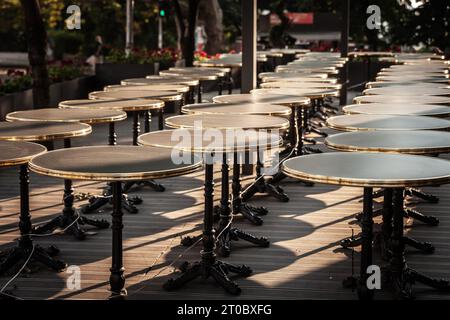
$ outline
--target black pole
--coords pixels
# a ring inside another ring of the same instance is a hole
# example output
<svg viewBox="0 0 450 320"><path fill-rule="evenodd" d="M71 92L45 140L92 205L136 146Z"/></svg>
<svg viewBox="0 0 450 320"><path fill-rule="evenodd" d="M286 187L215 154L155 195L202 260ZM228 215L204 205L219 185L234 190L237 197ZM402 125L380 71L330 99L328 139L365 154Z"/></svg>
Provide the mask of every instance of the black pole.
<svg viewBox="0 0 450 320"><path fill-rule="evenodd" d="M112 265L110 271L111 272L109 280L112 294L111 299L125 295L124 285L125 283L123 261L122 232L123 226L122 215L123 217L122 208L122 189L121 182L112 182L113 201L112 224Z"/></svg>
<svg viewBox="0 0 450 320"><path fill-rule="evenodd" d="M341 17L342 15L341 28L341 39L340 43L341 57L346 58L348 57L348 42L349 36L350 14L350 0L342 0ZM346 62L341 70L340 79L341 77L342 86L340 96L340 105L343 106L347 104L347 98L348 76L348 62Z"/></svg>
<svg viewBox="0 0 450 320"><path fill-rule="evenodd" d="M110 122L109 125L109 131L108 144L112 146L116 145L117 143L117 136L115 130L115 124L114 122Z"/></svg>
<svg viewBox="0 0 450 320"><path fill-rule="evenodd" d="M21 236L19 240L19 245L21 248L28 249L32 246L32 241L30 235L32 227L31 218L29 210L29 175L28 164L24 164L20 166L20 218L19 227Z"/></svg>

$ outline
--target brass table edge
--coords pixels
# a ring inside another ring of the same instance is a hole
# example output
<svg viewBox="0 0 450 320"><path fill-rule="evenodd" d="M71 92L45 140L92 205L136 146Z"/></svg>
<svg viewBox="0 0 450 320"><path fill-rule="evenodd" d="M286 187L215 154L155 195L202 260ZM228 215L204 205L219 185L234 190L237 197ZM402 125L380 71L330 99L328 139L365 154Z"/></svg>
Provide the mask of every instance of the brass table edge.
<svg viewBox="0 0 450 320"><path fill-rule="evenodd" d="M17 121L23 121L46 122L58 122L79 123L77 122L88 124L105 123L121 121L126 119L127 117L126 113L122 111L123 113L119 115L115 116L84 120L79 119L67 120L60 120L52 119L54 120L42 119L38 119L26 118L16 117L12 114L17 113L22 111L16 111L14 112L8 113L6 116L6 121L12 122ZM63 109L72 109L70 108L60 108Z"/></svg>
<svg viewBox="0 0 450 320"><path fill-rule="evenodd" d="M69 133L71 134L66 133L56 134L45 135L29 136L0 136L0 140L19 141L45 141L70 138L79 137L85 136L91 133L92 133L92 128L89 124L84 124L82 125L89 126L84 129L83 129L77 131Z"/></svg>

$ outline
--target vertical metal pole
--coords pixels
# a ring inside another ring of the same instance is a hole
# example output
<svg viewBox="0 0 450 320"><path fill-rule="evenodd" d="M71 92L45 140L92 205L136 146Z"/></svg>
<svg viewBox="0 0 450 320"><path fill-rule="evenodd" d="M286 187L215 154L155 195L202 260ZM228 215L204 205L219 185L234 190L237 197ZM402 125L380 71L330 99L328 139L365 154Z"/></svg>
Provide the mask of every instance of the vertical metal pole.
<svg viewBox="0 0 450 320"><path fill-rule="evenodd" d="M241 93L247 93L256 87L257 74L256 49L257 25L257 0L241 0L242 31L242 64L241 87Z"/></svg>
<svg viewBox="0 0 450 320"><path fill-rule="evenodd" d="M134 38L133 33L133 20L134 4L134 0L127 0L126 3L126 44L125 51L127 55L130 53L133 47Z"/></svg>
<svg viewBox="0 0 450 320"><path fill-rule="evenodd" d="M158 48L161 49L162 49L163 45L163 21L162 17L158 17Z"/></svg>
<svg viewBox="0 0 450 320"><path fill-rule="evenodd" d="M348 58L348 40L349 36L350 14L350 0L342 0L342 4L341 13L342 17L341 26L342 27L341 32L341 39L340 43L341 57ZM342 87L340 97L340 105L342 106L347 104L347 97L348 75L348 63L347 61L341 71L341 77Z"/></svg>

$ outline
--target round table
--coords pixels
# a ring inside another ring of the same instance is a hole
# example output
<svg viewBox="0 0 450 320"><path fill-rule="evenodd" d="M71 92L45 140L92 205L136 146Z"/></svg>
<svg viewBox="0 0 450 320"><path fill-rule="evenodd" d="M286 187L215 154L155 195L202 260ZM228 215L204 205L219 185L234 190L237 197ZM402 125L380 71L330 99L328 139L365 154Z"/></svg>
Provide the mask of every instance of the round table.
<svg viewBox="0 0 450 320"><path fill-rule="evenodd" d="M280 141L279 136L269 134L257 135L249 135L247 139L242 139L242 135L230 134L229 130L216 130L213 135L219 138L211 141L211 128L203 129L193 128L186 129L167 130L145 134L139 137L139 143L143 145L163 147L169 150L177 149L194 153L202 153L205 166L205 194L204 227L202 235L196 239L188 238L186 245L191 245L202 239L203 245L201 253L202 259L186 269L182 276L176 279L171 279L166 282L165 287L168 291L178 289L188 282L200 276L205 277L212 272L218 276L212 277L227 291L232 294L240 294L240 287L226 276L226 270L245 276L251 274L252 270L245 265L239 266L230 265L216 259L214 252L216 241L219 245L219 253L223 256L229 256L231 252L231 240L244 240L262 247L268 247L270 243L265 237L256 237L231 226L232 219L231 212L236 213L242 203L236 200L240 198L240 186L238 152L252 150L254 151L274 145L279 145ZM214 198L213 165L217 154L221 157L222 169L222 188L220 205L218 209L220 218L218 228L218 241L213 230L213 206ZM233 153L233 165L232 202L230 205L229 192L229 163L228 153Z"/></svg>
<svg viewBox="0 0 450 320"><path fill-rule="evenodd" d="M298 179L327 184L360 187L364 187L364 198L362 222L362 246L360 272L360 278L358 282L358 294L361 299L371 299L374 292L366 286L368 277L367 268L372 265L372 232L373 188L388 188L393 189L393 220L391 242L392 256L390 268L392 284L398 293L404 294L408 284L416 280L440 289L449 289L449 283L445 281L439 281L431 279L408 268L405 259L405 248L403 240L403 188L450 183L450 161L446 160L413 155L378 153L337 152L317 155L310 155L293 158L283 162L282 170L289 176Z"/></svg>
<svg viewBox="0 0 450 320"><path fill-rule="evenodd" d="M161 91L166 91L170 92L171 91L179 93L187 93L190 89L188 85L178 84L146 84L140 85L120 84L118 85L109 85L104 87L104 91L109 91L138 90Z"/></svg>
<svg viewBox="0 0 450 320"><path fill-rule="evenodd" d="M260 104L246 103L242 104L222 103L210 103L206 104L188 105L182 111L187 114L210 115L255 115L278 116L286 117L292 114L291 108L285 106L269 104ZM242 194L243 199L248 200L257 192L264 193L270 192L271 195L282 201L287 201L286 196L280 187L276 187L269 183L258 174L256 175L255 188L251 188ZM290 132L294 131L294 125L297 129L295 118L293 123L293 119L291 116ZM303 146L300 141L297 146L295 140L291 146L295 146L295 151L296 151ZM261 162L257 160L257 165L256 169L257 173L261 172Z"/></svg>
<svg viewBox="0 0 450 320"><path fill-rule="evenodd" d="M376 81L406 81L425 82L429 82L433 83L435 82L440 83L444 83L448 84L450 82L450 78L447 76L422 76L419 74L415 75L393 75L379 76L375 77Z"/></svg>
<svg viewBox="0 0 450 320"><path fill-rule="evenodd" d="M430 96L450 96L450 88L437 88L423 87L419 84L416 86L412 86L406 87L402 86L396 87L393 86L389 87L379 88L365 89L363 92L364 95L377 95L398 96L423 96L421 95Z"/></svg>
<svg viewBox="0 0 450 320"><path fill-rule="evenodd" d="M13 122L0 122L0 140L35 141L44 144L49 150L53 150L54 146L54 140L60 139L64 139L64 148L71 149L71 138L86 136L92 132L92 127L87 124L75 122L59 122L37 121L15 121ZM64 206L62 214L53 219L49 222L40 226L35 229L34 233L41 234L50 232L59 227L72 234L78 239L85 239L86 235L85 231L80 226L80 224L86 224L94 226L98 228L106 228L110 225L104 220L91 219L84 216L79 216L74 207L74 192L71 180L64 180L64 194L63 198Z"/></svg>
<svg viewBox="0 0 450 320"><path fill-rule="evenodd" d="M410 87L414 87L418 85L425 88L446 88L445 84L438 84L430 82L408 81L376 81L374 82L370 82L366 83L366 88L370 89L373 88L389 87L392 86L396 87L401 86L405 88L406 89Z"/></svg>
<svg viewBox="0 0 450 320"><path fill-rule="evenodd" d="M154 110L158 112L159 129L162 130L164 125L164 119L163 115L164 105L164 101L153 99L107 100L99 100L83 99L81 100L69 100L60 102L58 106L63 109L83 109L104 110L106 109L119 110L132 113L133 117L133 143L136 144L140 129L140 125L139 121L140 113L145 112L145 131L150 132L150 119L149 112Z"/></svg>
<svg viewBox="0 0 450 320"><path fill-rule="evenodd" d="M234 114L249 115L253 114L259 115L288 116L292 113L291 108L286 106L263 103L240 103L236 104L230 103L203 103L199 104L194 104L186 105L182 107L182 112L188 114Z"/></svg>
<svg viewBox="0 0 450 320"><path fill-rule="evenodd" d="M288 81L281 80L277 81L273 81L261 83L260 87L263 88L287 88L292 89L290 88L301 89L307 88L328 89L341 89L342 85L338 84L329 83L316 81L311 82L305 81L298 81L292 82L294 81Z"/></svg>
<svg viewBox="0 0 450 320"><path fill-rule="evenodd" d="M165 102L169 102L182 101L182 94L173 91L145 90L135 89L137 90L130 90L100 91L96 91L89 93L89 99L98 100L116 100L139 99L156 99L161 100Z"/></svg>
<svg viewBox="0 0 450 320"><path fill-rule="evenodd" d="M224 130L216 130L213 132L209 129L177 129L173 130L167 130L141 135L138 142L143 145L183 150L195 153L210 154L221 157L215 161L222 163L222 185L220 206L216 207L216 211L220 219L219 226L219 253L223 256L229 256L231 252L231 241L241 239L266 248L269 244L267 239L263 237L256 237L251 235L231 226L231 211L235 212L240 209L235 206L240 203L234 200L231 209L229 196L230 192L229 185L229 155L233 153L233 169L232 191L233 199L238 199L240 196L240 189L239 166L238 159L242 159L243 154L238 153L251 152L259 152L273 148L278 148L282 140L279 135L260 132L256 135L249 134L246 137L245 132L235 132ZM190 245L196 241L189 237L183 239L182 243L186 245ZM212 141L211 135L218 138ZM261 211L260 213L264 214L268 212Z"/></svg>
<svg viewBox="0 0 450 320"><path fill-rule="evenodd" d="M170 117L166 119L166 126L173 128L197 128L231 130L251 130L259 132L266 130L270 132L280 134L279 131L283 131L289 128L289 120L281 117L258 115L235 115L231 114L227 115L217 114L195 114L193 115L187 115ZM256 170L257 176L256 180L261 182L255 183L248 187L235 202L233 213L236 214L240 213L253 224L260 225L264 222L259 216L261 211L260 208L254 208L243 202L259 192L268 193L273 196L282 201L290 200L281 188L267 183L262 178L262 174L263 160L258 157ZM235 163L236 167L232 169L239 173L239 164ZM241 189L239 184L238 190ZM267 213L266 209L262 210Z"/></svg>
<svg viewBox="0 0 450 320"><path fill-rule="evenodd" d="M366 95L362 96L358 96L353 99L354 103L380 103L401 104L441 104L450 105L450 97L440 96L398 96L376 95Z"/></svg>
<svg viewBox="0 0 450 320"><path fill-rule="evenodd" d="M7 114L6 119L8 121L40 121L63 122L78 122L90 124L109 123L109 136L108 140L111 145L116 143L115 122L124 120L127 116L125 112L120 110L96 109L69 109L47 108L37 109L11 112Z"/></svg>
<svg viewBox="0 0 450 320"><path fill-rule="evenodd" d="M362 131L385 130L446 130L450 129L450 121L448 120L438 118L421 116L393 115L374 115L359 114L355 115L345 115L328 118L326 124L330 128L342 131Z"/></svg>
<svg viewBox="0 0 450 320"><path fill-rule="evenodd" d="M187 103L194 103L195 97L195 93L200 83L199 79L194 79L187 77L183 77L179 76L169 77L168 76L164 77L159 75L152 75L145 78L135 78L125 79L121 81L121 85L141 85L164 84L178 84L185 85L189 86L189 92L187 96Z"/></svg>
<svg viewBox="0 0 450 320"><path fill-rule="evenodd" d="M412 104L411 105L403 104L375 103L369 103L365 104L358 104L348 105L343 107L343 111L347 114L358 114L381 115L408 115L423 116L446 117L450 116L450 108L444 105Z"/></svg>
<svg viewBox="0 0 450 320"><path fill-rule="evenodd" d="M56 271L61 271L66 268L66 264L50 256L45 249L33 243L31 234L33 233L31 219L29 204L29 178L28 163L30 159L46 152L46 147L35 143L19 141L0 141L0 168L15 166L20 166L19 176L20 188L20 210L19 225L20 235L17 246L2 253L2 261L0 265L0 276L17 264L29 259L35 260ZM3 295L0 292L0 297Z"/></svg>
<svg viewBox="0 0 450 320"><path fill-rule="evenodd" d="M257 104L261 103L288 106L292 109L290 128L296 128L293 130L289 130L289 138L291 147L296 155L306 151L308 148L303 146L303 140L306 140L304 134L307 128L305 125L307 121L307 108L313 107L310 98L297 95L290 95L268 94L263 95L245 94L234 94L232 95L226 95L213 97L213 102L220 103L240 104L247 103Z"/></svg>
<svg viewBox="0 0 450 320"><path fill-rule="evenodd" d="M258 95L274 94L281 95L295 95L304 96L310 98L312 103L310 110L309 109L304 111L303 124L303 130L307 133L313 132L323 137L327 137L327 134L319 129L320 123L314 125L311 118L317 118L322 122L326 120L329 112L334 114L337 112L337 108L325 103L324 100L339 96L339 89L307 88L266 88L264 89L257 89L251 90L251 94ZM309 151L317 153L321 151L309 148L311 149ZM313 144L317 143L314 139L310 139Z"/></svg>
<svg viewBox="0 0 450 320"><path fill-rule="evenodd" d="M186 76L199 81L199 84L197 94L197 102L200 103L202 102L202 97L203 83L206 81L210 81L219 80L219 94L222 94L223 79L228 77L228 89L231 94L232 88L232 84L231 69L227 68L210 68L192 67L190 68L172 68L168 70L160 71L159 75L166 76Z"/></svg>
<svg viewBox="0 0 450 320"><path fill-rule="evenodd" d="M331 80L337 81L337 79L333 78L328 78L328 74L326 73L320 73L304 72L303 74L299 73L277 72L267 72L263 73L259 73L258 76L262 81L263 82L278 80L283 79L283 80L292 79L303 78L305 77L314 79Z"/></svg>
<svg viewBox="0 0 450 320"><path fill-rule="evenodd" d="M123 261L122 232L123 226L121 206L122 194L122 181L132 181L156 178L164 178L183 175L196 171L201 165L200 159L192 157L190 163L182 164L176 164L172 161L170 149L133 146L91 146L51 151L32 159L29 165L31 170L40 174L59 178L95 181L103 181L112 182L113 193L112 232L112 263L110 279L111 297L114 298L126 295L125 284ZM65 161L69 158L73 161Z"/></svg>

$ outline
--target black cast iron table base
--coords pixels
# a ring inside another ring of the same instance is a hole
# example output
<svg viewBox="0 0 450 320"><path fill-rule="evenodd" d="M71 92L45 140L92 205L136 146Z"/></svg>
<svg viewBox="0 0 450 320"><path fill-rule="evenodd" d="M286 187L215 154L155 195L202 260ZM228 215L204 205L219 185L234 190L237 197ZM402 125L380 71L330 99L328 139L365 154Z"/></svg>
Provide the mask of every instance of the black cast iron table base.
<svg viewBox="0 0 450 320"><path fill-rule="evenodd" d="M94 212L98 210L102 207L107 204L112 204L112 193L111 186L109 183L102 196L94 196L89 198L89 203L85 205L80 209L82 213L86 213L85 214ZM137 196L130 197L126 194L122 194L122 208L129 213L134 214L138 213L138 209L135 205L141 204L143 199Z"/></svg>
<svg viewBox="0 0 450 320"><path fill-rule="evenodd" d="M420 273L408 267L405 257L404 226L403 215L404 189L393 189L393 211L391 245L392 256L390 264L391 266L389 276L390 281L396 297L402 299L409 299L413 298L412 290L412 286L415 282L419 282L425 285L438 290L447 292L450 291L450 283L445 280L434 279Z"/></svg>
<svg viewBox="0 0 450 320"><path fill-rule="evenodd" d="M20 237L18 241L18 246L2 253L2 261L0 265L0 275L4 273L20 262L22 263L30 257L30 261L37 261L56 271L63 271L67 266L64 262L54 259L52 255L56 254L60 251L54 247L48 252L38 245L34 245L31 237L32 229L31 217L29 211L29 177L28 164L20 165L20 221L19 223Z"/></svg>
<svg viewBox="0 0 450 320"><path fill-rule="evenodd" d="M227 276L231 272L243 276L251 275L252 271L249 267L244 265L238 266L226 263L216 259L215 250L216 242L215 231L213 228L214 219L213 215L214 207L214 187L213 176L214 172L212 162L213 154L211 158L206 160L205 167L205 188L204 186L205 201L204 218L202 239L203 249L201 252L201 261L192 264L184 263L181 269L183 274L177 278L170 278L163 286L165 290L175 290L180 288L189 282L199 277L201 277L205 279L211 277L230 294L237 295L241 293L241 288Z"/></svg>

